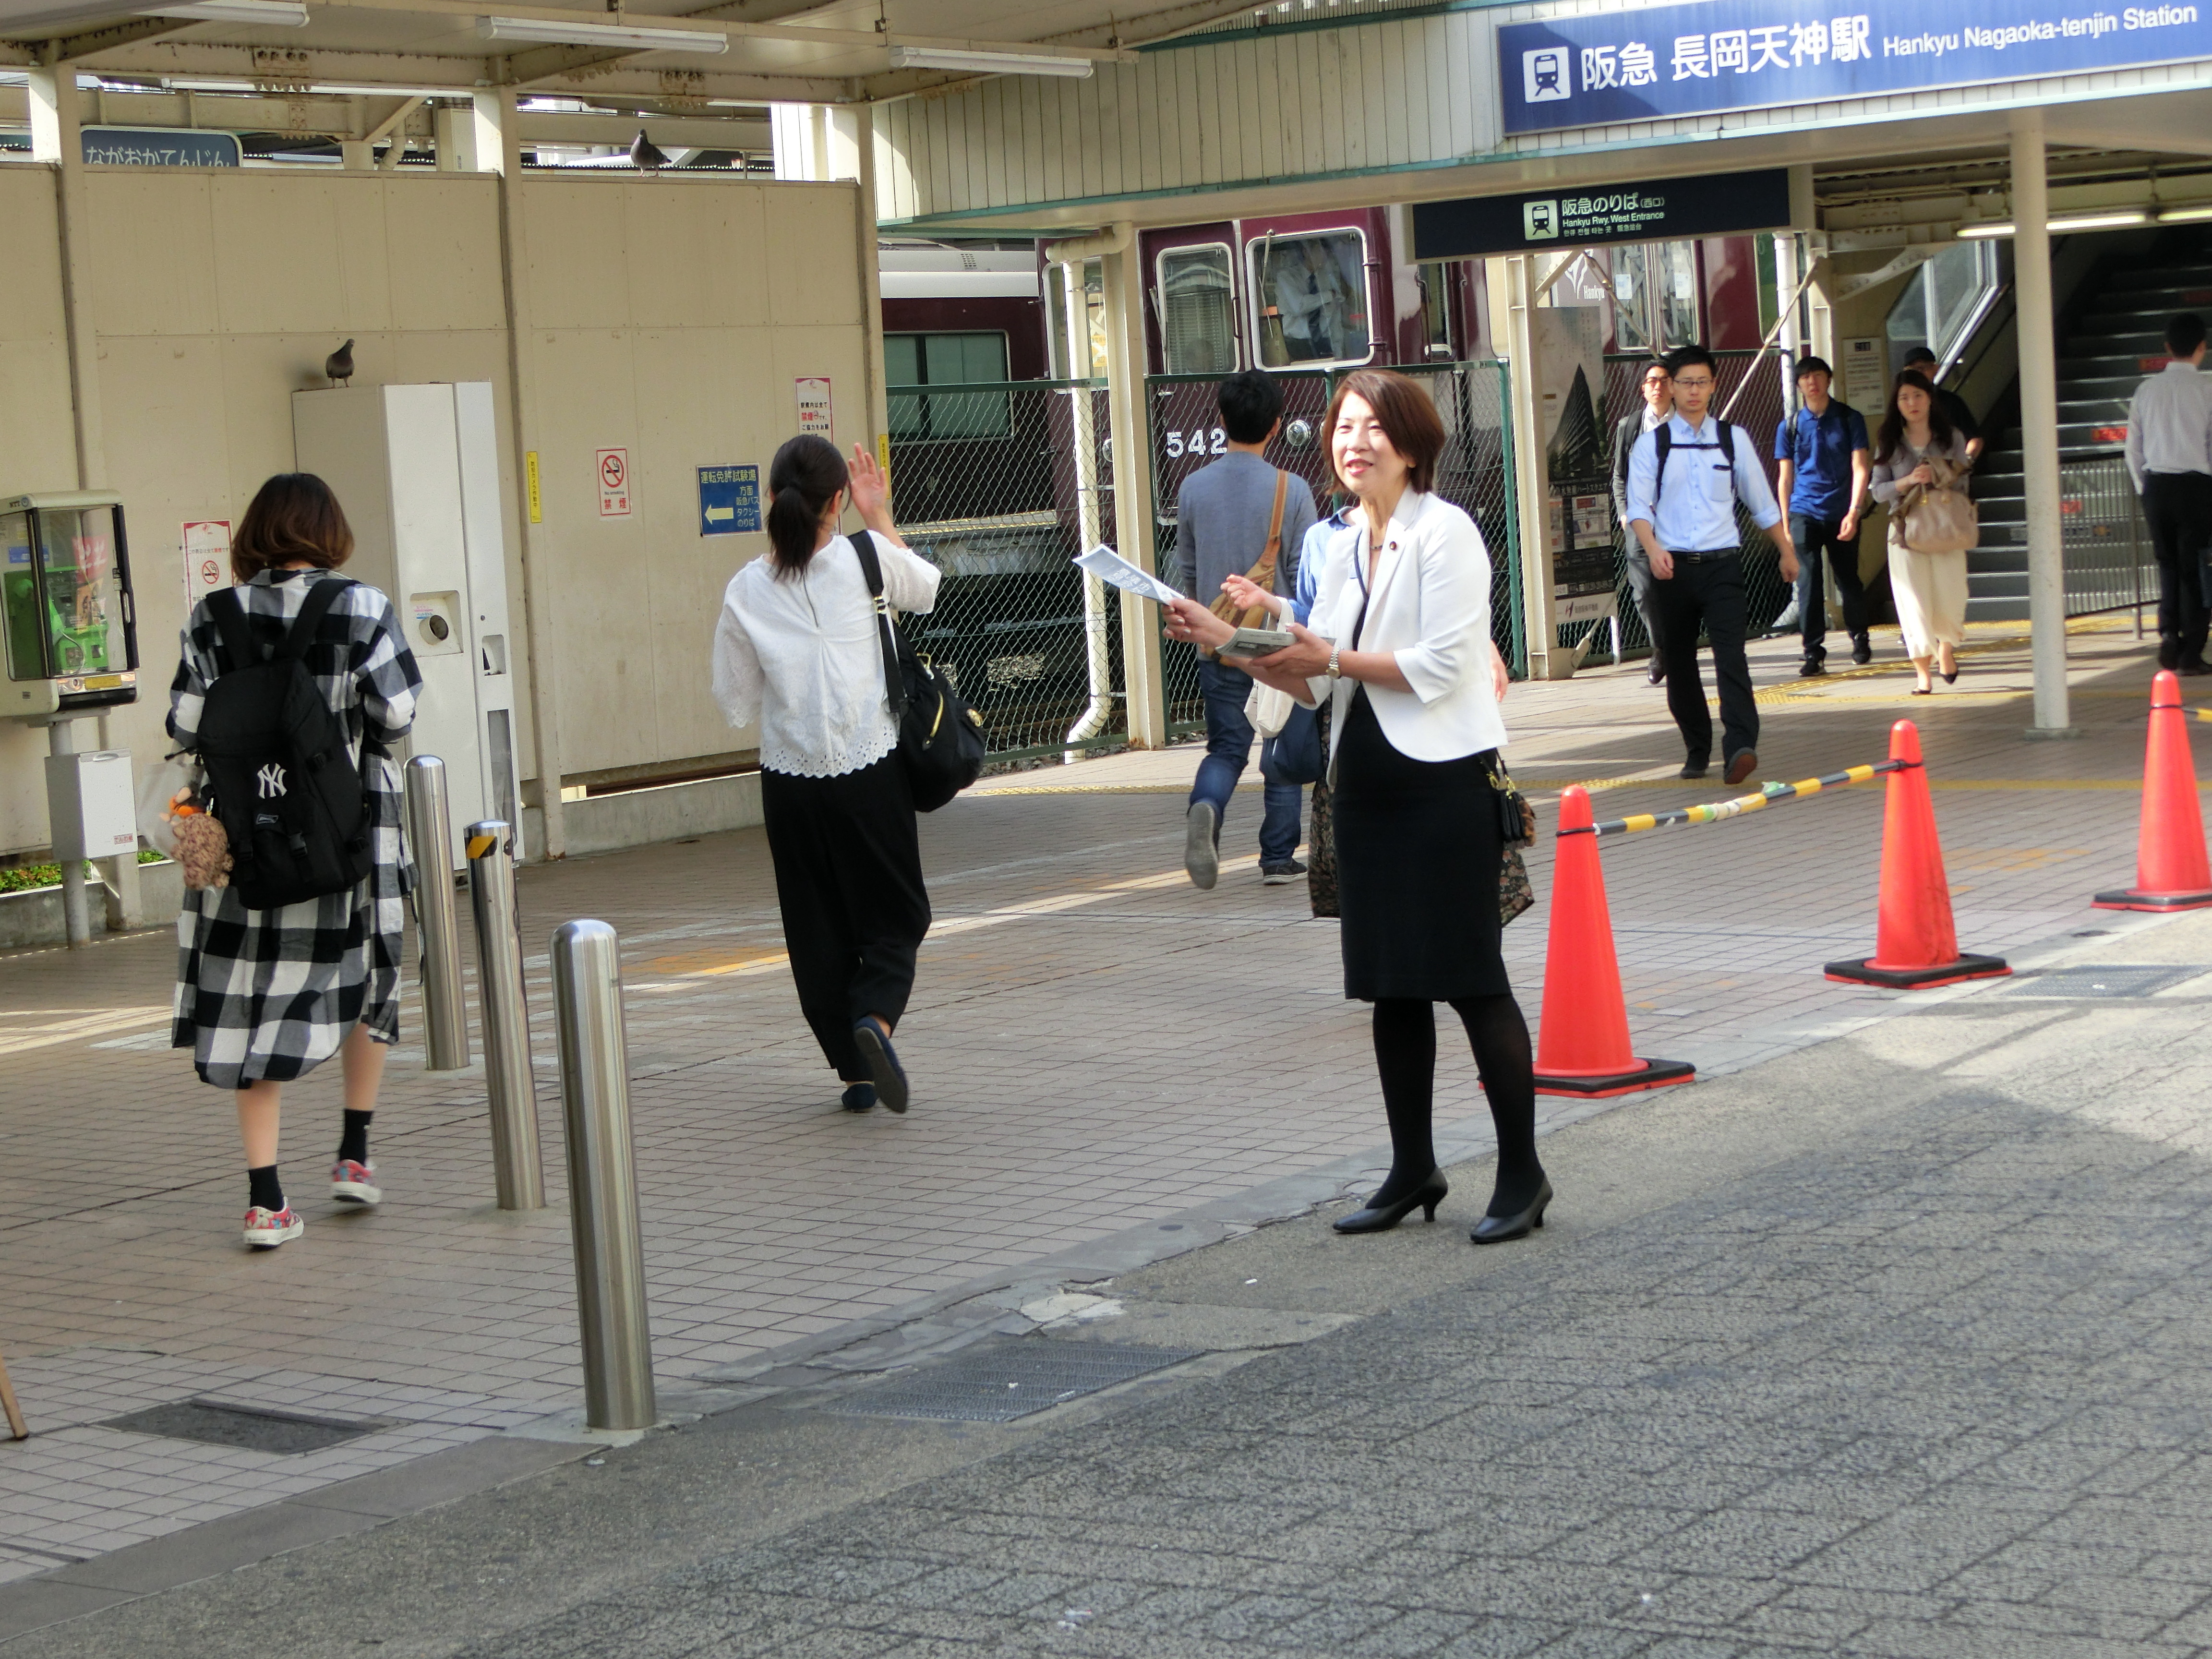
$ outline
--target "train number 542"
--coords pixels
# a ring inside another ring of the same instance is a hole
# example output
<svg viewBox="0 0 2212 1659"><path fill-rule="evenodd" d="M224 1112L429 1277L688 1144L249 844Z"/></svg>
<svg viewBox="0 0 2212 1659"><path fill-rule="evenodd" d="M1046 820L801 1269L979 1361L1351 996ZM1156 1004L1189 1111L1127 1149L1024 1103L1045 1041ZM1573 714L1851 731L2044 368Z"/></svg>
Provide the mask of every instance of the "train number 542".
<svg viewBox="0 0 2212 1659"><path fill-rule="evenodd" d="M1171 459L1186 456L1222 455L1226 453L1225 428L1217 427L1211 429L1194 428L1188 435L1171 429L1165 434L1166 453Z"/></svg>

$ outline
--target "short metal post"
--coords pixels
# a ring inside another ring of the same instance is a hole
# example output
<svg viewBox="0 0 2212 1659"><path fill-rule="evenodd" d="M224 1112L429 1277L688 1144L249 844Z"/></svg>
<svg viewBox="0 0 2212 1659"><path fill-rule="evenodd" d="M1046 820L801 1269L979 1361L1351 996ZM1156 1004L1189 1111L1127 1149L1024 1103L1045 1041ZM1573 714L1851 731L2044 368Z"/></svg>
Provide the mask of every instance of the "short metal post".
<svg viewBox="0 0 2212 1659"><path fill-rule="evenodd" d="M88 888L82 857L63 857L60 861L66 944L72 948L88 945L91 935ZM75 739L76 719L70 718L55 719L49 726L50 754L64 757L77 752Z"/></svg>
<svg viewBox="0 0 2212 1659"><path fill-rule="evenodd" d="M657 1417L627 1084L627 1057L617 932L603 921L580 920L564 923L553 933L551 950L588 1425L594 1429L635 1430L652 1427Z"/></svg>
<svg viewBox="0 0 2212 1659"><path fill-rule="evenodd" d="M471 1062L460 959L445 763L436 756L421 755L410 759L404 771L408 839L416 867L416 905L422 955L422 995L428 1072L465 1070Z"/></svg>
<svg viewBox="0 0 2212 1659"><path fill-rule="evenodd" d="M511 829L505 821L488 820L469 825L466 843L479 969L478 990L498 1206L502 1211L544 1208L544 1182L520 945Z"/></svg>

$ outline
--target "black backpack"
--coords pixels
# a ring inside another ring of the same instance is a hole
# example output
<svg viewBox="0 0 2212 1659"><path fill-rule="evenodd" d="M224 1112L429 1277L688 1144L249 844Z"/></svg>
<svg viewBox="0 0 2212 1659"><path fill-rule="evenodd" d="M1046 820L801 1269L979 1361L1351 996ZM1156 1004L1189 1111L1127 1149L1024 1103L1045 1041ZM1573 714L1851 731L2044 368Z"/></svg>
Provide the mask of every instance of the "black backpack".
<svg viewBox="0 0 2212 1659"><path fill-rule="evenodd" d="M892 625L877 553L868 532L860 530L850 537L874 604L890 705L900 725L898 751L917 811L934 811L975 781L984 763L986 749L981 717L960 698L933 661L920 655Z"/></svg>
<svg viewBox="0 0 2212 1659"><path fill-rule="evenodd" d="M1653 499L1654 508L1663 496L1666 477L1666 463L1672 447L1671 416L1653 428L1656 454L1656 475ZM1711 444L1684 445L1686 450L1718 449L1727 455L1733 483L1738 461L1730 424L1724 419L1715 416L1716 441Z"/></svg>
<svg viewBox="0 0 2212 1659"><path fill-rule="evenodd" d="M304 659L324 617L352 580L328 578L314 582L279 647L266 656L253 639L235 589L218 590L207 602L232 665L207 688L199 732L199 753L206 769L211 811L224 826L233 861L229 884L247 908L264 910L349 890L364 879L373 868L368 803L343 720L331 711Z"/></svg>

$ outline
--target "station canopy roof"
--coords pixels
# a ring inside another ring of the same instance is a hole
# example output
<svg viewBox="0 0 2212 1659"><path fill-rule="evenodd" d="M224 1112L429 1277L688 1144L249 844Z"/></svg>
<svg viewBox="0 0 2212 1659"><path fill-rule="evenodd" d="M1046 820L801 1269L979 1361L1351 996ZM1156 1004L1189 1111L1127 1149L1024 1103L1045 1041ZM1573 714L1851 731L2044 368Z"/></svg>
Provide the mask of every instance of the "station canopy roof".
<svg viewBox="0 0 2212 1659"><path fill-rule="evenodd" d="M69 62L118 87L289 94L439 96L507 85L531 95L617 95L685 105L872 102L965 84L991 73L1079 75L1103 63L1127 61L1134 47L1253 14L1253 0L1124 0L1115 7L1085 0L730 0L704 6L693 0L173 0L164 6L117 0L0 0L0 68ZM1327 10L1364 11L1376 0L1322 0Z"/></svg>

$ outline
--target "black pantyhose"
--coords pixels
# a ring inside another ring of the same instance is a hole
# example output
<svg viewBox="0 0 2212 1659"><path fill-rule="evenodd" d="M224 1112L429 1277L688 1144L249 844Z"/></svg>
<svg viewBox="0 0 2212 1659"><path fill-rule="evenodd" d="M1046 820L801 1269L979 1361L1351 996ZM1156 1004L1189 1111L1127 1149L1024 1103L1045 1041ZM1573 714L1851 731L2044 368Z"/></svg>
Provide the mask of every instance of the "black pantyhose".
<svg viewBox="0 0 2212 1659"><path fill-rule="evenodd" d="M1451 1006L1467 1031L1492 1111L1498 1147L1495 1188L1488 1214L1513 1215L1533 1201L1544 1175L1534 1145L1534 1093L1531 1044L1526 1023L1515 999L1509 995L1452 1000ZM1391 1203L1424 1182L1436 1167L1432 1133L1432 1101L1437 1038L1432 1003L1411 999L1383 999L1374 1003L1373 1033L1378 1069L1392 1139L1393 1164L1389 1176L1368 1202L1376 1207Z"/></svg>

